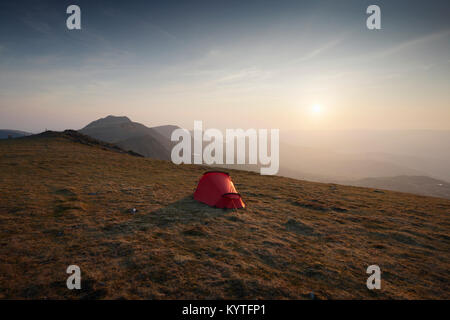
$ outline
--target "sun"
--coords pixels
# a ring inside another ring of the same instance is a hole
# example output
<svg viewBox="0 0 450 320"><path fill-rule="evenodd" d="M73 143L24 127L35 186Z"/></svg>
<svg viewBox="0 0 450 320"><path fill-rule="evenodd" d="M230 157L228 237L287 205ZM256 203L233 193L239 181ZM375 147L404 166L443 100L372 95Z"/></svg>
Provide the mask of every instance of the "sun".
<svg viewBox="0 0 450 320"><path fill-rule="evenodd" d="M322 111L322 106L319 104L314 104L311 109L312 113L316 115L320 114Z"/></svg>

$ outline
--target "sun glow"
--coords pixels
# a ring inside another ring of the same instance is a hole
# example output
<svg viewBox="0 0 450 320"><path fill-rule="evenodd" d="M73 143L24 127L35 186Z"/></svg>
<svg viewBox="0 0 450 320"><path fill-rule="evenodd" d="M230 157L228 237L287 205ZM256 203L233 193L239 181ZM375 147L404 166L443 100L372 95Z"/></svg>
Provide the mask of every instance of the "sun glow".
<svg viewBox="0 0 450 320"><path fill-rule="evenodd" d="M312 106L311 110L313 114L317 115L322 113L322 106L320 104L316 104Z"/></svg>

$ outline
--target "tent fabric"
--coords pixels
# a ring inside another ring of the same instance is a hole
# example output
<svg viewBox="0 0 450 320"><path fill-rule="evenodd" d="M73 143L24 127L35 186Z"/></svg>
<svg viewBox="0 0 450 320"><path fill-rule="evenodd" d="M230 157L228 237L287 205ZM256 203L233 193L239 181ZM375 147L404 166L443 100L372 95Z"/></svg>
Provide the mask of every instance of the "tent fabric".
<svg viewBox="0 0 450 320"><path fill-rule="evenodd" d="M194 199L214 207L223 208L245 208L245 205L240 196L237 192L229 174L225 172L217 171L210 171L203 174L194 193Z"/></svg>

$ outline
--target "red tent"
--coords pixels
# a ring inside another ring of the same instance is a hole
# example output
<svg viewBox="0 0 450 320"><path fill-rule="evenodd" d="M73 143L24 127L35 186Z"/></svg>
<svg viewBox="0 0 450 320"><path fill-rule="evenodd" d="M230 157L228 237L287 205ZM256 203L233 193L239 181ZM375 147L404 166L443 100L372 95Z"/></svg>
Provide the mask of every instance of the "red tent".
<svg viewBox="0 0 450 320"><path fill-rule="evenodd" d="M243 208L246 206L237 192L232 181L228 173L217 171L211 171L203 174L199 182L196 190L194 194L194 199L214 207L223 208Z"/></svg>

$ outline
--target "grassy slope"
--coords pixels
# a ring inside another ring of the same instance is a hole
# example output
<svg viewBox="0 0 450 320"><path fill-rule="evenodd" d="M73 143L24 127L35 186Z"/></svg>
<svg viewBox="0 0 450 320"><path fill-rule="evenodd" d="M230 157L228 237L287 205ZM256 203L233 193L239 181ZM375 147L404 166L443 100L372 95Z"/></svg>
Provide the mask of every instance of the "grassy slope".
<svg viewBox="0 0 450 320"><path fill-rule="evenodd" d="M205 168L200 166L176 166L168 162L136 157L82 144L60 137L35 137L0 141L0 298L212 298L307 298L311 291L319 298L450 298L449 288L450 242L449 200L355 187L315 183L279 177L264 176L242 171L231 171L231 175L248 208L244 210L232 211L210 208L193 200L192 195L198 180ZM82 291L69 291L65 285L67 277L65 270L70 263L80 265L82 272ZM366 289L366 267L377 263L382 269L382 290L375 292ZM133 206L139 210L135 215L129 211Z"/></svg>

